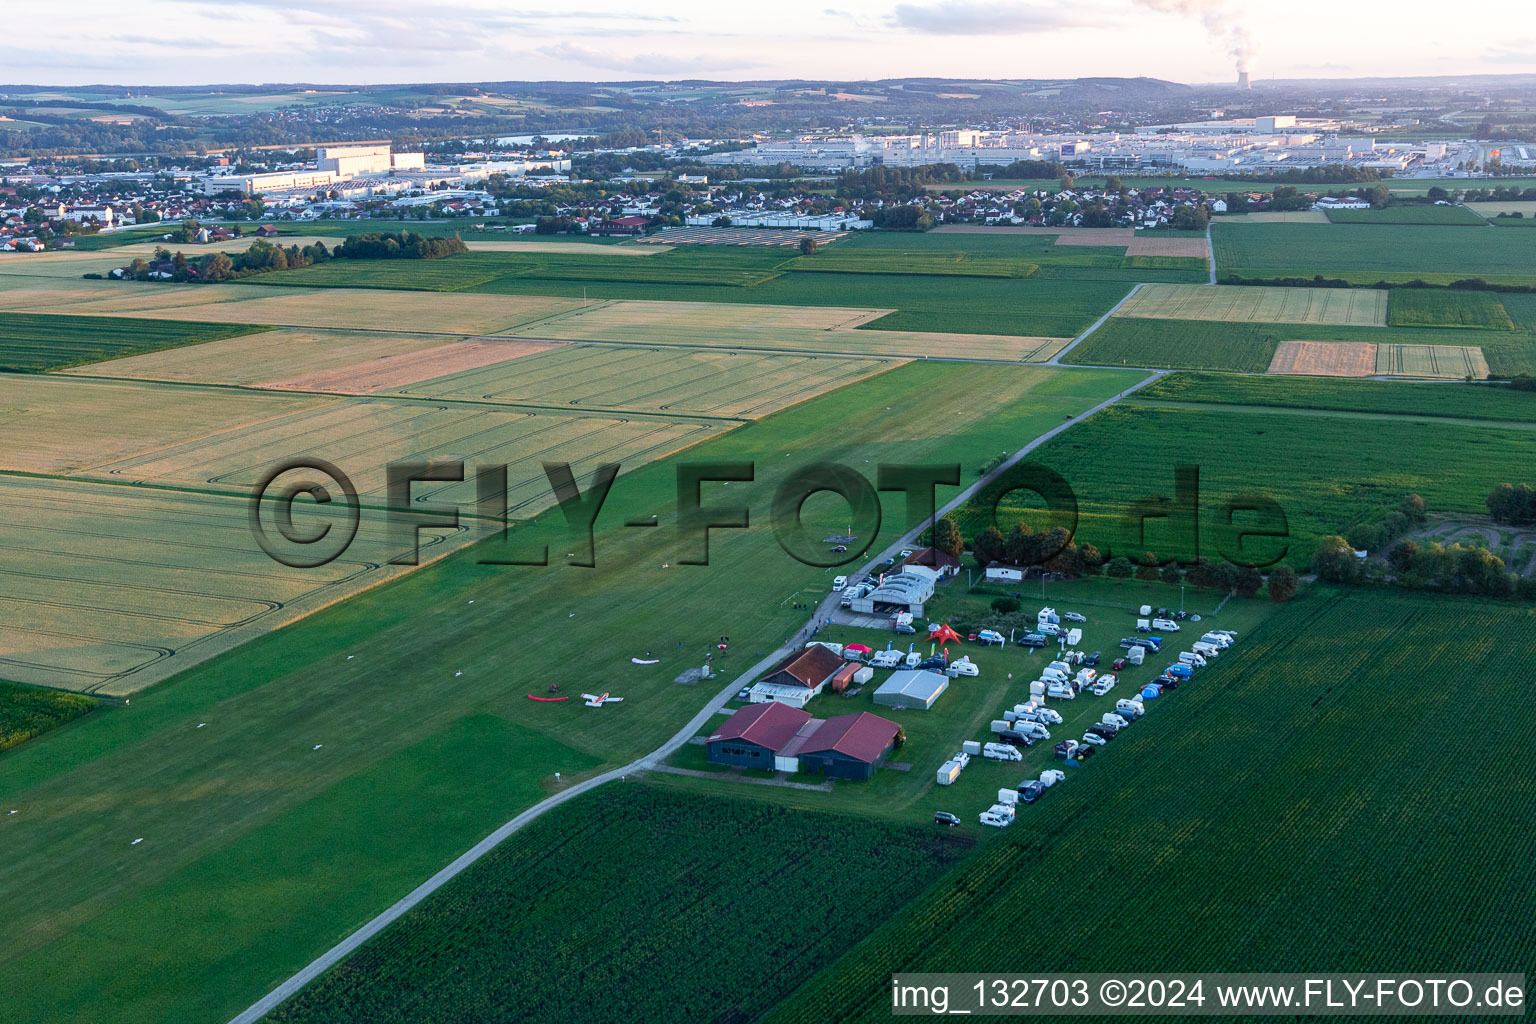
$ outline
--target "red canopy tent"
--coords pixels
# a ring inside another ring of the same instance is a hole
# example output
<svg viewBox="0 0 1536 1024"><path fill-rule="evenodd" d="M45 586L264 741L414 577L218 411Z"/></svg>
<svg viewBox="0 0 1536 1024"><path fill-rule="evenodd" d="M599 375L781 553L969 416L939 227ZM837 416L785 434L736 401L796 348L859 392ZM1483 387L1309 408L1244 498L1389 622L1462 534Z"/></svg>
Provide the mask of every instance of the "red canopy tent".
<svg viewBox="0 0 1536 1024"><path fill-rule="evenodd" d="M942 645L952 640L958 643L962 641L962 637L947 624L943 624L936 630L932 632L929 637L930 641L937 641Z"/></svg>

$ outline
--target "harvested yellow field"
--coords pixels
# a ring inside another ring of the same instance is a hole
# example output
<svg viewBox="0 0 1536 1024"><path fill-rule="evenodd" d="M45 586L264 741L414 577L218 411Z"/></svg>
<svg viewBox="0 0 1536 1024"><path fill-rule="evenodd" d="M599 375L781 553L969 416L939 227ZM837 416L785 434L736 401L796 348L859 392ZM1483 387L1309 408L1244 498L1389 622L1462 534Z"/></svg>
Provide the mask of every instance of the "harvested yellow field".
<svg viewBox="0 0 1536 1024"><path fill-rule="evenodd" d="M1325 211L1317 211L1307 210L1305 211L1264 211L1230 216L1221 218L1221 224L1228 225L1290 223L1330 223Z"/></svg>
<svg viewBox="0 0 1536 1024"><path fill-rule="evenodd" d="M1047 359L1070 339L1016 336L865 330L854 329L888 314L891 310L850 308L616 300L588 305L506 333L531 338L625 342L692 347L744 348L783 352L816 352L920 358L938 356L1016 361Z"/></svg>
<svg viewBox="0 0 1536 1024"><path fill-rule="evenodd" d="M1130 256L1144 255L1201 258L1209 258L1209 249L1206 238L1202 235L1186 236L1149 235L1142 233L1138 233L1128 246L1126 254Z"/></svg>
<svg viewBox="0 0 1536 1024"><path fill-rule="evenodd" d="M166 484L239 493L249 491L272 466L291 458L318 457L334 464L350 476L365 502L382 503L387 496L385 467L391 462L460 460L468 464L504 464L509 466L509 508L521 515L545 508L554 501L542 468L543 461L570 462L582 479L600 462L619 462L632 468L723 432L730 424L704 419L681 419L633 414L619 416L522 409L486 404L415 401L399 398L356 398L305 396L313 404L292 413L189 438L182 443L140 448L137 453L111 461L93 461L81 474L98 478ZM474 505L475 486L469 469L469 481L416 486L413 499ZM254 395L260 400L289 401L300 397L273 392Z"/></svg>
<svg viewBox="0 0 1536 1024"><path fill-rule="evenodd" d="M1178 285L1174 284L1147 284L1128 299L1114 315L1129 317L1243 322L1304 323L1371 326L1386 326L1387 291L1372 289Z"/></svg>
<svg viewBox="0 0 1536 1024"><path fill-rule="evenodd" d="M1485 379L1490 372L1481 347L1440 345L1384 344L1378 348L1375 373L1381 374L1425 378L1459 379L1470 376L1475 379Z"/></svg>
<svg viewBox="0 0 1536 1024"><path fill-rule="evenodd" d="M39 253L14 253L0 254L0 273L12 277L63 279L78 279L85 273L108 274L114 269L130 262L134 257L120 257L113 255L114 251L78 252L70 250L56 250Z"/></svg>
<svg viewBox="0 0 1536 1024"><path fill-rule="evenodd" d="M1278 347L1267 372L1271 374L1336 376L1343 377L1368 377L1377 373L1377 345L1373 343L1306 341L1283 341Z"/></svg>
<svg viewBox="0 0 1536 1024"><path fill-rule="evenodd" d="M155 490L88 482L0 476L0 575L7 581L0 595L0 676L17 681L115 695L131 694L186 668L413 568L386 564L395 551L387 544L382 513L364 509L355 541L341 558L320 568L292 569L272 560L256 544L249 525L247 501L242 497ZM420 556L425 564L487 533L486 528L469 519L457 529L422 531ZM317 527L336 513L310 505L295 510L299 529Z"/></svg>
<svg viewBox="0 0 1536 1024"><path fill-rule="evenodd" d="M1497 218L1500 213L1520 213L1528 219L1536 216L1536 201L1528 201L1513 200L1509 201L1479 202L1466 204L1466 208L1487 219Z"/></svg>
<svg viewBox="0 0 1536 1024"><path fill-rule="evenodd" d="M451 336L431 334L391 334L334 330L284 329L107 361L60 371L64 374L97 377L201 383L255 385L285 377L295 377L450 345L456 340Z"/></svg>
<svg viewBox="0 0 1536 1024"><path fill-rule="evenodd" d="M507 360L399 388L395 393L407 396L588 409L658 412L748 418L762 416L899 365L903 360L854 357L779 355L731 351L570 343L522 359Z"/></svg>
<svg viewBox="0 0 1536 1024"><path fill-rule="evenodd" d="M392 389L508 361L557 347L565 347L565 343L495 340L438 345L421 351L410 351L367 361L335 366L263 383L257 386L279 390L315 391L342 394L371 394Z"/></svg>
<svg viewBox="0 0 1536 1024"><path fill-rule="evenodd" d="M213 388L201 388L130 381L88 380L56 375L0 374L0 470L64 474L90 471L91 467L167 446L190 443L225 432L252 429L265 422L282 419L336 400L317 396L245 393Z"/></svg>
<svg viewBox="0 0 1536 1024"><path fill-rule="evenodd" d="M143 285L164 295L147 295L137 287L116 296L109 291L122 285L104 282L103 298L79 305L68 312L304 327L369 329L396 332L420 332L462 335L504 333L551 314L581 307L581 300L538 296L348 289L287 288L257 285Z"/></svg>

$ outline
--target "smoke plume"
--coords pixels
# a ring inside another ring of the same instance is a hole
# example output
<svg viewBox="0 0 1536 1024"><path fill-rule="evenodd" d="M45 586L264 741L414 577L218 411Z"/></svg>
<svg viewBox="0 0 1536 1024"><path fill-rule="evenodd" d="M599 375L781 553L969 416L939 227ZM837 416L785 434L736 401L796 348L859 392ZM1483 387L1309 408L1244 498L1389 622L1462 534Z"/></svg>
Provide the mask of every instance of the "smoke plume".
<svg viewBox="0 0 1536 1024"><path fill-rule="evenodd" d="M1143 6L1156 11L1198 17L1210 36L1228 48L1228 53L1235 59L1237 72L1246 72L1256 47L1240 13L1234 10L1230 0L1136 0Z"/></svg>

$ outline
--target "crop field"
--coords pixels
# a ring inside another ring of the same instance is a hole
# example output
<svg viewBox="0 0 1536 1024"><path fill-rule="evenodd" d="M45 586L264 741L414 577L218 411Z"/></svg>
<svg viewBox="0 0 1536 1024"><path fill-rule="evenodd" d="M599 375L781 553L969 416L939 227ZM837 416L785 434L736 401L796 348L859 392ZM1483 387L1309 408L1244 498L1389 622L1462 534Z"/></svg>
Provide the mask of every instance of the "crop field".
<svg viewBox="0 0 1536 1024"><path fill-rule="evenodd" d="M1324 329L1331 341L1391 345L1461 346L1471 338L1464 329L1397 328L1265 323L1225 323L1214 321L1145 319L1115 316L1072 350L1067 359L1073 363L1266 373L1277 347L1285 341L1316 339ZM1521 319L1535 306L1514 302L1536 296L1506 295L1501 297L1517 327L1514 332L1481 331L1476 335L1492 373L1499 376L1523 373L1536 374L1536 329Z"/></svg>
<svg viewBox="0 0 1536 1024"><path fill-rule="evenodd" d="M1117 317L1243 322L1363 325L1385 325L1387 295L1378 291L1320 288L1216 287L1150 283L1129 299L1116 313Z"/></svg>
<svg viewBox="0 0 1536 1024"><path fill-rule="evenodd" d="M316 329L279 329L217 341L205 342L172 350L114 359L63 373L119 378L182 382L257 385L285 378L334 371L361 363L430 350L456 342L457 338L436 334L396 334ZM133 324L140 321L124 320L117 322Z"/></svg>
<svg viewBox="0 0 1536 1024"><path fill-rule="evenodd" d="M129 694L406 570L384 564L396 551L389 547L381 515L365 511L356 542L345 557L315 571L288 568L270 559L253 540L245 498L0 475L0 503L7 511L0 535L0 576L5 579L0 611L7 625L0 643L0 676L19 682L110 694ZM433 559L472 539L468 527L422 536L422 560ZM302 529L335 519L318 509L295 517Z"/></svg>
<svg viewBox="0 0 1536 1024"><path fill-rule="evenodd" d="M590 1018L594 1005L617 1017L638 1020L754 1020L816 974L826 950L846 949L964 856L975 840L920 827L785 810L742 799L678 793L641 783L623 783L601 794L589 794L519 833L383 935L270 1016L274 1022L464 1020L479 1017L488 1005L519 1006L516 1020L564 1022ZM759 956L770 948L777 968L764 974ZM521 995L533 990L544 994L532 1002Z"/></svg>
<svg viewBox="0 0 1536 1024"><path fill-rule="evenodd" d="M1149 234L1138 232L1128 245L1126 255L1131 257L1144 256L1182 257L1201 260L1202 265L1209 255L1209 248L1204 235L1158 234Z"/></svg>
<svg viewBox="0 0 1536 1024"><path fill-rule="evenodd" d="M445 294L405 291L332 290L258 287L246 284L216 285L179 285L73 281L8 289L0 277L0 308L34 313L63 307L80 314L340 329L373 329L392 333L413 332L465 335L505 332L553 314L581 307L581 299L527 295Z"/></svg>
<svg viewBox="0 0 1536 1024"><path fill-rule="evenodd" d="M1073 337L1124 297L1130 286L1120 281L1098 281L1036 277L1025 279L911 277L906 275L789 274L750 289L691 286L668 292L664 286L613 285L602 288L603 297L611 298L811 307L878 308L896 310L865 328L883 331L1057 337ZM554 282L509 281L505 278L478 291L538 291L551 295L582 295L579 286Z"/></svg>
<svg viewBox="0 0 1536 1024"><path fill-rule="evenodd" d="M785 264L784 270L800 272L873 274L904 274L938 276L1011 277L1027 278L1039 270L1038 264L1024 260L998 257L973 256L961 250L912 253L848 250L843 252L821 253L798 257Z"/></svg>
<svg viewBox="0 0 1536 1024"><path fill-rule="evenodd" d="M1137 392L1136 401L1143 404L1155 400L1224 404L1235 404L1531 422L1536 422L1536 398L1524 392L1496 386L1429 383L1332 380L1313 378L1236 378L1222 374L1184 372L1166 376Z"/></svg>
<svg viewBox="0 0 1536 1024"><path fill-rule="evenodd" d="M1426 225L1485 226L1485 220L1471 208L1458 205L1441 206L1433 205L1397 205L1382 209L1362 210L1326 210L1327 219L1334 224L1401 224Z"/></svg>
<svg viewBox="0 0 1536 1024"><path fill-rule="evenodd" d="M1532 971L1536 934L1536 834L1518 823L1536 808L1521 752L1536 740L1536 721L1525 715L1489 720L1484 703L1444 684L1449 677L1483 680L1489 701L1519 701L1523 666L1536 654L1528 609L1377 591L1323 592L1307 597L1243 637L1209 686L1195 679L1167 709L1154 702L1147 717L1034 806L1020 809L1019 821L939 880L924 898L890 918L766 1019L775 1023L889 1020L893 971L1069 972L1111 963L1126 971L1241 971L1257 964L1283 971L1368 971L1389 962L1406 971ZM1116 893L1112 913L1079 915L1072 929L1018 927L1065 878L1082 893ZM1479 736L1480 771L1448 775L1426 749L1450 749L1466 735ZM1464 616L1479 621L1475 636L1447 644L1443 626ZM1467 885L1467 858L1500 868ZM1388 705L1402 728L1380 728L1381 710ZM1468 831L1468 819L1505 823Z"/></svg>
<svg viewBox="0 0 1536 1024"><path fill-rule="evenodd" d="M96 701L82 695L55 690L0 682L0 752L75 719L95 708Z"/></svg>
<svg viewBox="0 0 1536 1024"><path fill-rule="evenodd" d="M1479 202L1467 207L1492 223L1503 224L1520 220L1528 220L1536 216L1536 201L1526 200ZM1523 218L1498 218L1501 213L1523 213Z"/></svg>
<svg viewBox="0 0 1536 1024"><path fill-rule="evenodd" d="M1221 224L1235 226L1265 224L1288 223L1322 224L1330 223L1328 215L1325 211L1264 211L1235 215L1222 216Z"/></svg>
<svg viewBox="0 0 1536 1024"><path fill-rule="evenodd" d="M739 672L783 642L804 620L787 598L825 592L832 574L786 557L764 522L769 500L793 468L837 460L872 475L880 462L961 462L964 479L1000 450L1061 423L1142 378L1138 373L917 361L740 427L689 451L690 459L757 462L753 483L711 485L706 504L751 508L753 529L712 532L708 567L679 564L692 547L665 519L660 530L631 530L620 524L674 508L678 484L673 460L637 467L617 480L597 525L595 569L571 568L564 519L556 510L515 527L513 541L480 544L251 642L133 699L132 707L85 719L5 753L7 800L20 813L5 819L7 866L0 881L0 970L29 978L27 987L0 987L0 1012L6 1019L61 1021L226 1019L542 795L652 749L693 715L708 690L670 682L725 633L732 639L720 671ZM524 699L579 663L585 683L625 695L626 703L601 711ZM526 555L528 542L549 545L548 567L485 566L481 560ZM904 525L904 500L886 494L886 538ZM649 648L663 661L656 667L632 665ZM147 779L175 799L146 798ZM175 986L154 965L177 964ZM83 814L93 839L80 841Z"/></svg>
<svg viewBox="0 0 1536 1024"><path fill-rule="evenodd" d="M1510 315L1493 292L1402 288L1389 291L1388 322L1389 326L1464 328L1475 328L1511 331L1515 329Z"/></svg>
<svg viewBox="0 0 1536 1024"><path fill-rule="evenodd" d="M1367 377L1377 373L1378 347L1375 343L1293 340L1281 342L1267 371L1271 374L1294 374L1351 377Z"/></svg>
<svg viewBox="0 0 1536 1024"><path fill-rule="evenodd" d="M275 272L250 279L250 283L275 286L300 285L311 287L408 289L455 291L489 283L503 277L540 281L547 280L603 282L684 286L750 287L779 275L774 263L761 260L684 258L684 253L677 250L642 260L626 257L608 257L605 250L593 255L513 252L473 252L436 260L339 260L300 269ZM728 250L722 256L743 255Z"/></svg>
<svg viewBox="0 0 1536 1024"><path fill-rule="evenodd" d="M803 238L810 237L820 245L830 244L846 237L848 233L840 231L810 231L771 228L686 226L665 228L657 234L635 238L633 242L647 248L673 244L796 247Z"/></svg>
<svg viewBox="0 0 1536 1024"><path fill-rule="evenodd" d="M1420 279L1432 284L1448 284L1455 280L1476 277L1498 284L1536 284L1536 237L1520 232L1465 231L1453 226L1328 224L1278 224L1231 226L1217 222L1212 234L1219 276L1233 274L1246 279L1311 278L1316 275L1367 285L1382 281L1400 283Z"/></svg>
<svg viewBox="0 0 1536 1024"><path fill-rule="evenodd" d="M351 476L364 503L383 503L386 493L385 467L392 462L458 459L470 464L508 465L508 508L522 516L554 503L542 463L569 462L578 476L585 478L601 461L635 465L658 458L728 429L730 424L710 420L643 416L619 417L501 407L497 405L337 397L291 413L215 431L178 443L111 460L96 458L80 473L102 479L162 484L248 493L270 467L287 458L314 455L333 463ZM413 501L473 504L476 487L472 478L462 483L420 484L413 491ZM82 444L77 458L91 457Z"/></svg>
<svg viewBox="0 0 1536 1024"><path fill-rule="evenodd" d="M1416 377L1435 377L1457 379L1467 377L1479 380L1489 377L1489 367L1481 348L1468 346L1395 344L1378 346L1376 373Z"/></svg>
<svg viewBox="0 0 1536 1024"><path fill-rule="evenodd" d="M39 372L153 351L176 348L252 333L252 326L226 323L202 323L167 320L125 320L106 317L15 313L0 313L0 371Z"/></svg>
<svg viewBox="0 0 1536 1024"><path fill-rule="evenodd" d="M338 400L314 396L237 392L221 389L42 375L0 375L0 443L0 470L52 474L80 473L104 463L230 431L240 431L273 420L312 410Z"/></svg>
<svg viewBox="0 0 1536 1024"><path fill-rule="evenodd" d="M565 344L535 355L475 368L396 388L394 393L411 397L584 409L621 410L754 419L898 365L892 359L775 355L716 350Z"/></svg>
<svg viewBox="0 0 1536 1024"><path fill-rule="evenodd" d="M304 373L299 375L262 383L256 386L278 390L295 390L357 395L378 393L407 386L435 378L504 362L551 349L563 343L483 339L442 345Z"/></svg>
<svg viewBox="0 0 1536 1024"><path fill-rule="evenodd" d="M1496 227L1525 227L1536 226L1536 219L1532 219L1532 214L1526 214L1525 217L1519 218L1514 217L1490 219L1488 223Z"/></svg>
<svg viewBox="0 0 1536 1024"><path fill-rule="evenodd" d="M846 307L784 306L623 300L594 304L551 317L509 334L547 339L601 341L818 353L845 353L917 358L939 356L958 358L1034 361L1047 359L1068 342L1067 338L858 329L889 320L892 315L888 310Z"/></svg>
<svg viewBox="0 0 1536 1024"><path fill-rule="evenodd" d="M1079 539L1106 551L1134 556L1150 549L1159 556L1193 563L1197 554L1169 535L1167 521L1149 520L1145 542L1126 532L1135 522L1131 512L1144 495L1172 495L1175 466L1199 466L1204 555L1213 559L1222 502L1241 495L1267 494L1280 504L1290 525L1286 560L1299 569L1307 565L1318 537L1339 532L1356 523L1376 521L1409 493L1421 493L1433 513L1483 515L1487 492L1506 479L1532 441L1531 427L1524 423L1492 424L1452 423L1440 418L1234 405L1168 407L1131 397L1038 448L1030 458L1060 472L1072 486L1080 506ZM979 503L959 512L963 533L969 538L985 526ZM1025 513L1024 495L1005 499L998 517L1006 525ZM995 484L978 501L989 500L1001 485Z"/></svg>

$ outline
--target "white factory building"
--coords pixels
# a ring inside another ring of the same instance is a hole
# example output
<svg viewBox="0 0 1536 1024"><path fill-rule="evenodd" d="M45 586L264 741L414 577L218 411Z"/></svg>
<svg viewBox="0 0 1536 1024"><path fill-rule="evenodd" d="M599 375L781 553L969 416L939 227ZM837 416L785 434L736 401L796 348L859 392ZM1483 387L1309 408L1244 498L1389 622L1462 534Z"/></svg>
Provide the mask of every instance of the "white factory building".
<svg viewBox="0 0 1536 1024"><path fill-rule="evenodd" d="M542 174L568 174L572 166L568 158L526 158L440 165L427 163L423 152L393 152L388 142L318 147L314 167L222 175L203 179L203 193L213 195L228 192L269 195L306 194L322 190L335 191L341 196L384 195L484 179L497 173L513 177Z"/></svg>

